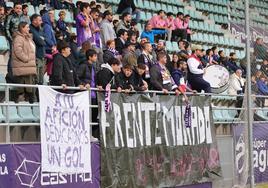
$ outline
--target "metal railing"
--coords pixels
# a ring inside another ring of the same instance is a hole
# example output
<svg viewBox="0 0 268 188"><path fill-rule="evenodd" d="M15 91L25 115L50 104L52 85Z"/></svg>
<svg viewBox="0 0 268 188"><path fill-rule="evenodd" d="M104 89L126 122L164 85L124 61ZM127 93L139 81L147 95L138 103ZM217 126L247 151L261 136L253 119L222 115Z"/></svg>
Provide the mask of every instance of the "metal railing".
<svg viewBox="0 0 268 188"><path fill-rule="evenodd" d="M1 87L6 89L4 90L5 96L4 100L0 103L0 108L1 106L6 109L4 110L6 111L5 118L6 118L4 123L0 123L0 127L4 127L6 128L5 132L6 138L6 143L10 143L10 127L34 126L40 126L39 122L10 122L10 107L14 106L18 107L23 106L35 107L40 105L37 103L13 103L15 102L10 100L10 91L13 91L15 87L16 88L38 88L38 85L15 84L5 84L1 83L0 86ZM204 96L209 95L207 96L226 97L244 97L244 95L233 95L225 94L205 93L186 93L187 96ZM213 104L212 109L213 111L218 110L239 110L241 111L246 109L243 107L239 108L230 106L214 106ZM230 121L214 121L214 124L232 124L236 123L243 124L246 122L244 119L237 118ZM163 94L163 92L161 91L155 91L151 90L149 91L140 92L132 91L129 93L133 94L137 93L150 94ZM91 126L98 125L98 123L94 122L92 122L91 111L92 108L98 108L97 104L96 106L91 104L91 100L89 100L90 102L89 106L90 108L90 124ZM88 90L89 94L89 98L91 95L91 91L94 91L103 92L105 91L101 91L96 88L92 88ZM81 89L78 87L67 87L67 90L74 90L78 91ZM54 89L62 89L62 87L60 86L48 86ZM252 97L264 98L267 96L256 95L252 95ZM257 108L252 108L252 110L259 110L263 109L264 110L268 109L268 108L263 108L255 107ZM168 95L175 95L175 92L169 92ZM116 90L112 90L112 92L116 92ZM260 121L263 122L268 122L268 121Z"/></svg>

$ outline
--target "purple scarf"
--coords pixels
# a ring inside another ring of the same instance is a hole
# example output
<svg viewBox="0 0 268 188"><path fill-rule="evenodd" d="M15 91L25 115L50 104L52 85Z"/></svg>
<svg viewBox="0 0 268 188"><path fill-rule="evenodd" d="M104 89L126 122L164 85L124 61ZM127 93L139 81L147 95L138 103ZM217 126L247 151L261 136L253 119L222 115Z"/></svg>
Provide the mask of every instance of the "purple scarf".
<svg viewBox="0 0 268 188"><path fill-rule="evenodd" d="M109 84L107 84L105 90L106 91L105 94L105 112L110 112L111 108L111 103L110 99L111 95L111 85Z"/></svg>
<svg viewBox="0 0 268 188"><path fill-rule="evenodd" d="M113 56L116 58L119 54L120 55L118 51L117 50L112 48L108 48L108 52L109 50L112 54L113 52Z"/></svg>

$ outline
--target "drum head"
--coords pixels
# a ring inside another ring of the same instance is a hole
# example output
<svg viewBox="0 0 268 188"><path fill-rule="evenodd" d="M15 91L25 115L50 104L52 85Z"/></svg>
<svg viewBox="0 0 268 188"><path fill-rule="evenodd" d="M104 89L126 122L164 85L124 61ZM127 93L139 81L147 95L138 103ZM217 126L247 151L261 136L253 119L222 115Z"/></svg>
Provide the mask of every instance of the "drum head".
<svg viewBox="0 0 268 188"><path fill-rule="evenodd" d="M229 83L230 75L227 69L224 67L220 65L210 65L210 66L206 68L206 72L203 76L204 80L205 80L210 83L211 87L213 93L221 93L225 91L228 87Z"/></svg>

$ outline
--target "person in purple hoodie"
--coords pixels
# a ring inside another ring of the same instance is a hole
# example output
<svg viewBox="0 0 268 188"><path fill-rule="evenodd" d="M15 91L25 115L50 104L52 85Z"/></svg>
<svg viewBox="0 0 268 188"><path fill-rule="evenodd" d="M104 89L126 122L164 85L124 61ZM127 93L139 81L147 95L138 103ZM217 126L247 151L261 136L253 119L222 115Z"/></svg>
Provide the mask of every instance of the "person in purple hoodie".
<svg viewBox="0 0 268 188"><path fill-rule="evenodd" d="M90 16L90 13L91 9L89 3L83 2L80 6L80 13L77 15L76 20L77 37L77 41L78 47L82 47L81 46L83 42L92 40L92 32L91 30L92 20Z"/></svg>

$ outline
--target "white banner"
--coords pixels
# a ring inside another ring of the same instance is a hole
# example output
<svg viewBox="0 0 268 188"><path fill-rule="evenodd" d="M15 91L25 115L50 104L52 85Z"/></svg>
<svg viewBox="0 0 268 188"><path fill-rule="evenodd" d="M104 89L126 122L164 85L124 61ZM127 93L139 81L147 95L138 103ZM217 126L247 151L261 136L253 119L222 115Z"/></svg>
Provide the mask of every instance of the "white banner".
<svg viewBox="0 0 268 188"><path fill-rule="evenodd" d="M74 94L66 94L58 92L46 86L39 86L40 106L40 116L41 138L41 154L42 172L73 173L90 173L90 177L92 177L91 170L91 155L89 113L89 94L87 91Z"/></svg>

